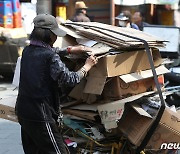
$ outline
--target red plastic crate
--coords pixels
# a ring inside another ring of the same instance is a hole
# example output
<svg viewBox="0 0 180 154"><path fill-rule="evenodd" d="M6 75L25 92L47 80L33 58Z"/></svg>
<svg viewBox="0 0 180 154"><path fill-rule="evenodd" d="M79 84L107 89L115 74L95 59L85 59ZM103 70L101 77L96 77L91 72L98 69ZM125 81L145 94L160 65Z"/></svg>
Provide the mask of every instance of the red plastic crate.
<svg viewBox="0 0 180 154"><path fill-rule="evenodd" d="M21 13L22 12L15 12L17 13L13 13L13 26L14 28L18 28L22 27Z"/></svg>

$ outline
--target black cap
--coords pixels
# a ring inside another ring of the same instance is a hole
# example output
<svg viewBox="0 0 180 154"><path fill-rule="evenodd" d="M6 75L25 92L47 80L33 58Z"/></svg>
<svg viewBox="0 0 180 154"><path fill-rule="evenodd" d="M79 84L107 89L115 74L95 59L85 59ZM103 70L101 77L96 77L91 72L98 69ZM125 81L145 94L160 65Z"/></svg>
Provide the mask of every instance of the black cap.
<svg viewBox="0 0 180 154"><path fill-rule="evenodd" d="M47 14L40 14L36 16L33 21L34 25L34 27L38 27L42 28L49 29L56 35L62 37L66 35L66 32L59 28L58 24L55 17L51 15Z"/></svg>

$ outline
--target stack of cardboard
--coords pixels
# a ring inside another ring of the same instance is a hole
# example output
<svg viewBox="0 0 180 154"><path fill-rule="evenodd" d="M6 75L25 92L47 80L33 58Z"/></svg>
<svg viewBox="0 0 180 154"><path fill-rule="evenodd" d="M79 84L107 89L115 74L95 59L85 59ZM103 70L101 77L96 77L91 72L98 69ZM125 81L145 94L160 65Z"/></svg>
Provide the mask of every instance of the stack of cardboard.
<svg viewBox="0 0 180 154"><path fill-rule="evenodd" d="M71 40L78 39L79 44L88 45L92 48L93 53L99 58L97 65L90 70L86 79L81 81L69 94L70 97L75 99L79 102L82 101L88 104L96 103L98 107L100 103L108 102L117 101L130 96L146 92L155 90L155 85L152 74L151 69L146 52L142 45L143 43L134 39L130 39L126 36L127 37L119 35L114 32L120 32L126 35L132 34L138 36L140 35L140 38L146 40L152 47L152 42L158 46L163 44L163 41L142 32L136 30L130 29L121 28L104 24L96 23L91 22L87 24L81 23L66 23L66 26L62 27L67 32L68 36L72 38ZM163 65L161 65L163 61L161 57L158 49L154 47L150 48L153 61L156 68L157 76L169 72ZM119 47L114 49L114 44L116 44L118 39L123 42L117 45ZM123 50L118 48L124 47L129 44L129 48ZM87 39L91 37L91 36L95 36L93 41ZM89 29L91 32L84 35L84 31L88 31ZM115 34L116 40L111 41L111 40ZM101 28L106 28L105 33ZM107 30L113 30L113 34L110 32ZM90 26L95 26L96 30L92 27ZM71 112L69 108L68 112ZM72 113L75 113L74 109ZM98 35L95 34L98 32Z"/></svg>
<svg viewBox="0 0 180 154"><path fill-rule="evenodd" d="M109 25L95 22L86 23L80 22L76 23L68 22L65 24L75 28L79 34L87 38L101 42L109 45L118 49L124 49L128 50L132 49L133 50L136 48L144 48L144 47L143 43L139 40L137 39L142 39L147 41L150 47L162 47L166 44L163 43L167 41L161 39L154 36L152 38L152 36L148 34L131 28L126 28Z"/></svg>
<svg viewBox="0 0 180 154"><path fill-rule="evenodd" d="M135 36L141 39L146 40L149 46L156 72L159 78L159 83L163 88L163 74L170 72L163 66L163 60L160 55L159 50L155 47L160 47L164 46L164 41L139 31L133 29L123 28L97 23L91 23L86 24L82 23L66 23L66 26L61 28L67 31L69 36L78 40L79 44L88 45L92 48L93 53L99 58L98 64L90 70L86 79L81 81L69 94L69 97L76 99L69 105L66 104L63 109L64 115L71 115L72 119L81 118L86 121L91 121L94 123L99 123L99 117L101 118L101 122L106 130L110 130L114 129L118 130L118 134L115 134L115 136L122 132L133 145L139 146L143 140L155 117L151 115L143 109L141 105L134 103L144 96L148 96L156 91L156 86L154 81L152 72L147 55L142 42L133 38L129 38L128 35ZM167 107L164 112L163 116L157 129L150 141L147 148L154 149L159 149L161 145L164 141L168 142L180 142L180 134L178 126L178 120L173 121L171 118L167 121L163 120L167 117L173 116L179 119L178 113L171 112ZM171 136L178 135L172 139L166 137L161 133L165 132ZM154 137L157 132L161 137L155 141ZM130 108L126 109L125 105L130 103ZM143 104L142 100L141 104ZM92 40L87 39L94 39Z"/></svg>

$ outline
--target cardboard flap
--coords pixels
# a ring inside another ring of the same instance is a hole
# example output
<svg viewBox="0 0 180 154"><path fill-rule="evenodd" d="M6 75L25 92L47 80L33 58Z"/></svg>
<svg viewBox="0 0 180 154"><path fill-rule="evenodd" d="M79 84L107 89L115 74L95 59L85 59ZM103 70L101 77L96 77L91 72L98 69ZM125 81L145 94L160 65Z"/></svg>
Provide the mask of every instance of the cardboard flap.
<svg viewBox="0 0 180 154"><path fill-rule="evenodd" d="M108 122L108 123L110 122L114 122L112 121L116 122L116 120L120 119L122 116L123 115L125 102L122 102L121 100L117 100L119 101L116 101L102 105L100 105L96 108L98 108L98 111L102 121L103 124L104 122L104 124Z"/></svg>
<svg viewBox="0 0 180 154"><path fill-rule="evenodd" d="M69 94L69 96L78 100L83 99L83 90L85 86L86 82L86 80L84 79L82 80L81 81L81 82L75 86Z"/></svg>
<svg viewBox="0 0 180 154"><path fill-rule="evenodd" d="M141 80L147 78L153 77L152 70L150 69L151 70L147 70L133 73L129 74L127 74L119 76L124 82L129 83L134 81ZM169 73L170 71L163 65L160 66L155 69L157 74L157 75L166 74L164 73Z"/></svg>
<svg viewBox="0 0 180 154"><path fill-rule="evenodd" d="M83 92L86 93L101 95L102 91L103 91L106 80L106 77L96 77L91 76L87 77L87 82L86 84Z"/></svg>
<svg viewBox="0 0 180 154"><path fill-rule="evenodd" d="M151 118L153 117L149 114L139 106L137 105L132 105L132 108L139 114L143 116L145 116Z"/></svg>
<svg viewBox="0 0 180 154"><path fill-rule="evenodd" d="M63 113L73 115L78 117L87 119L95 121L96 119L97 121L96 117L99 115L97 113L88 111L84 111L69 109L63 109L63 111L62 109Z"/></svg>

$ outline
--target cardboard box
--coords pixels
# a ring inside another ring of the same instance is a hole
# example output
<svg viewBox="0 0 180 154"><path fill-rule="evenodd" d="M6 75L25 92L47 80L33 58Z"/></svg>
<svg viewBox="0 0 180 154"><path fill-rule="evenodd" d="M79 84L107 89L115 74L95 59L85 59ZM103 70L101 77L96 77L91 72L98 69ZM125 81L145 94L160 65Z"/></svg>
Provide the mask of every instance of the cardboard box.
<svg viewBox="0 0 180 154"><path fill-rule="evenodd" d="M145 50L138 50L140 51L136 51L126 52L114 55L109 55L99 59L98 64L89 71L89 74L96 77L109 77L118 76L124 74L126 74L143 70L151 69L147 55ZM155 66L159 66L162 62L162 60L158 49L154 49L153 51L152 49L152 55L154 63Z"/></svg>
<svg viewBox="0 0 180 154"><path fill-rule="evenodd" d="M137 94L145 92L154 90L155 84L154 79L152 78L145 79L128 83L125 83L123 80L118 77L113 77L105 86L102 94L104 98L114 99L118 99L128 97Z"/></svg>
<svg viewBox="0 0 180 154"><path fill-rule="evenodd" d="M7 98L5 98L0 100L0 118L6 119L12 121L17 122L17 118L15 114L15 108L16 96L13 97Z"/></svg>
<svg viewBox="0 0 180 154"><path fill-rule="evenodd" d="M162 117L160 123L158 127L151 138L147 146L148 150L149 148L154 149L160 149L162 143L180 143L180 114L178 112L174 112L167 108L166 109Z"/></svg>
<svg viewBox="0 0 180 154"><path fill-rule="evenodd" d="M153 118L145 112L142 108L135 106L128 108L124 114L123 113L123 118L120 120L118 129L122 132L123 132L125 136L129 139L131 143L137 146L139 146L143 140L153 121ZM173 142L180 143L180 126L179 122L180 120L180 116L179 114L174 112L167 108L165 110L158 126L150 140L147 146L147 148L155 149L159 149L162 143L168 143Z"/></svg>
<svg viewBox="0 0 180 154"><path fill-rule="evenodd" d="M104 86L107 82L108 85L109 80L106 76L100 77L95 77L100 75L100 72L93 72L97 74L89 74L88 79L87 77L87 82L86 84L83 92L86 93L101 95L104 88ZM153 76L152 71L150 68L149 70L141 71L133 73L123 75L119 76L124 82L124 83L128 83L138 81L149 78L152 78ZM156 68L155 67L156 73L157 75L161 75L169 72L169 70L162 65L161 65Z"/></svg>
<svg viewBox="0 0 180 154"><path fill-rule="evenodd" d="M133 102L133 101L138 99L144 96L147 96L155 92L152 91L150 92L142 93L137 95L131 96L127 98L111 102L107 102L106 104L102 104L98 106L97 106L99 114L100 115L102 124L104 124L105 128L108 129L117 128L117 124L118 120L120 120L122 116L124 111L124 107L125 103L129 102Z"/></svg>

